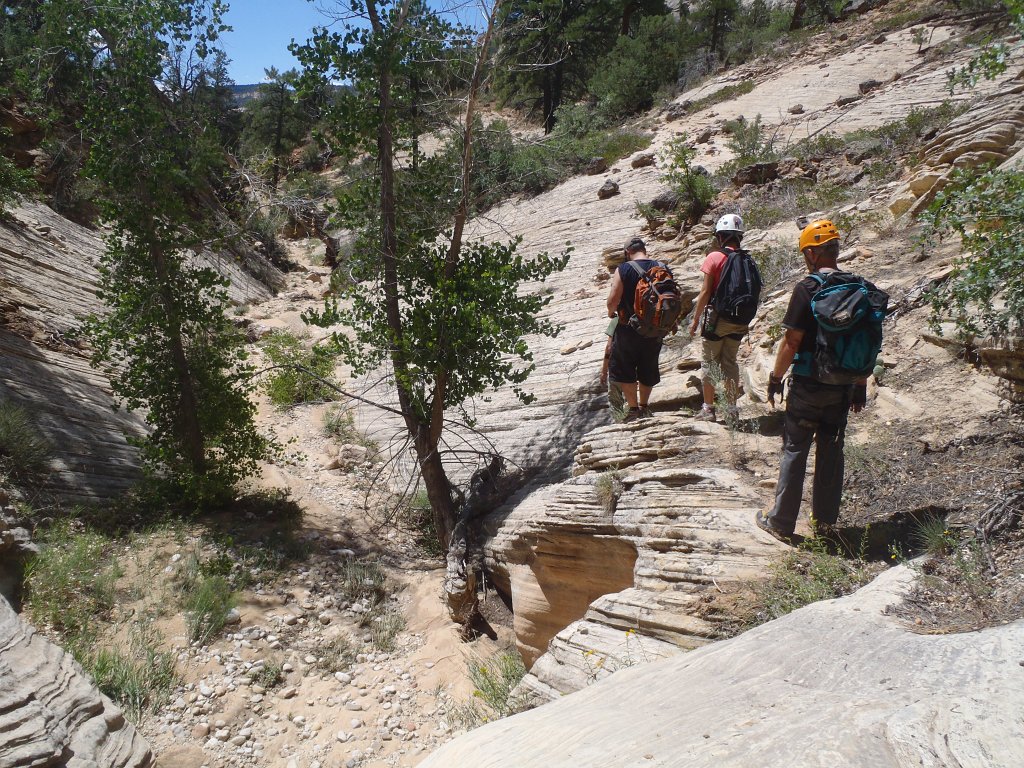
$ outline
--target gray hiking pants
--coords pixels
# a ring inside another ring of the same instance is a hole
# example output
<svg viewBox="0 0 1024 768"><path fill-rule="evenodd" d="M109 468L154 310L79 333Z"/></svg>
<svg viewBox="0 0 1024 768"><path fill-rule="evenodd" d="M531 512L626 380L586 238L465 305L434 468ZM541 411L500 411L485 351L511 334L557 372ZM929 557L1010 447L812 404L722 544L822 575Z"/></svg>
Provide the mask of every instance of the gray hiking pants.
<svg viewBox="0 0 1024 768"><path fill-rule="evenodd" d="M799 513L808 456L813 439L816 443L815 466L813 485L812 512L815 521L832 525L837 522L842 493L844 470L844 440L852 387L823 385L811 379L794 378L788 393L779 481L777 485L775 504L768 521L772 527L786 533L793 532Z"/></svg>

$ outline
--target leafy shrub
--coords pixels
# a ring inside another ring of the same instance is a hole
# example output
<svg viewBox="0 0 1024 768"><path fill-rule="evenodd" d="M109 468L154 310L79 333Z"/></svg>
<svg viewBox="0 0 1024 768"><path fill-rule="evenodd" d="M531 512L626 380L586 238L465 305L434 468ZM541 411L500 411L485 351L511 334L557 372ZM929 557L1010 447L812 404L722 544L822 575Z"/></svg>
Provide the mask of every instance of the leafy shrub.
<svg viewBox="0 0 1024 768"><path fill-rule="evenodd" d="M20 169L7 157L0 155L0 214L24 195L34 190L36 185L31 171ZM0 128L0 143L10 134L10 129Z"/></svg>
<svg viewBox="0 0 1024 768"><path fill-rule="evenodd" d="M671 140L667 146L662 162L663 171L662 178L678 196L680 203L680 208L689 222L695 223L708 208L715 195L716 191L707 173L692 164L697 151L689 145L687 136L684 134Z"/></svg>
<svg viewBox="0 0 1024 768"><path fill-rule="evenodd" d="M579 173L597 156L610 163L649 146L652 137L635 131L623 129L606 129L604 119L584 105L568 105L559 109L555 131L549 136L536 140L518 140L504 121L497 120L485 127L478 125L474 150L473 206L475 211L482 212L514 195L537 195L555 186L575 174ZM459 147L453 139L441 153L448 158L456 158Z"/></svg>
<svg viewBox="0 0 1024 768"><path fill-rule="evenodd" d="M959 173L950 185L941 191L923 218L933 239L958 235L966 253L954 262L954 271L946 281L936 286L930 293L932 312L930 320L936 331L944 317L951 315L960 334L1020 335L1024 326L1024 172L995 170L979 174L966 171Z"/></svg>
<svg viewBox="0 0 1024 768"><path fill-rule="evenodd" d="M252 685L258 685L268 690L272 689L279 685L284 679L283 665L280 661L276 660L268 660L250 675L250 680Z"/></svg>
<svg viewBox="0 0 1024 768"><path fill-rule="evenodd" d="M763 281L763 294L766 295L786 283L788 279L803 268L803 259L797 248L795 242L790 248L776 240L753 251L752 255L757 265Z"/></svg>
<svg viewBox="0 0 1024 768"><path fill-rule="evenodd" d="M26 410L10 402L2 402L0 406L0 475L6 475L18 480L34 480L45 471L52 450L50 444L42 435Z"/></svg>
<svg viewBox="0 0 1024 768"><path fill-rule="evenodd" d="M778 137L776 133L769 135L762 126L760 113L751 122L742 117L726 123L725 129L728 136L725 144L733 153L733 159L724 164L721 170L722 175L730 175L740 168L756 163L767 162L780 159L780 154L777 148Z"/></svg>
<svg viewBox="0 0 1024 768"><path fill-rule="evenodd" d="M334 399L335 391L321 380L331 381L336 356L319 347L307 349L297 337L285 332L275 332L264 342L264 350L269 360L273 365L281 367L269 372L265 384L266 391L272 402L279 407Z"/></svg>
<svg viewBox="0 0 1024 768"><path fill-rule="evenodd" d="M485 659L469 659L467 672L474 686L473 699L457 709L455 717L468 730L492 721L508 716L516 710L516 702L511 693L527 673L520 654L512 648Z"/></svg>

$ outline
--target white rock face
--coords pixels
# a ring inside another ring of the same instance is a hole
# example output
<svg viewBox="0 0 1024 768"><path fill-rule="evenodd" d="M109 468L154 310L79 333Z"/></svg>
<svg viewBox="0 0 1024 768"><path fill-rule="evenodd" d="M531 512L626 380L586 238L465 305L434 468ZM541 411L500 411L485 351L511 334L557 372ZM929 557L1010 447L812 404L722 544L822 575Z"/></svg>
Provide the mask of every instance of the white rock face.
<svg viewBox="0 0 1024 768"><path fill-rule="evenodd" d="M0 765L4 768L44 768L62 766L70 768L148 768L154 765L154 759L146 742L107 698L98 691L71 656L43 638L32 628L22 622L4 599L0 598Z"/></svg>
<svg viewBox="0 0 1024 768"><path fill-rule="evenodd" d="M479 728L449 743L420 764L420 768L439 768L472 764L481 768L623 768L635 766L702 768L780 766L828 766L832 768L886 768L1024 765L1024 621L964 634L928 636L913 633L883 612L915 577L903 566L885 572L872 585L846 598L814 604L736 638L660 662L631 669L543 707Z"/></svg>

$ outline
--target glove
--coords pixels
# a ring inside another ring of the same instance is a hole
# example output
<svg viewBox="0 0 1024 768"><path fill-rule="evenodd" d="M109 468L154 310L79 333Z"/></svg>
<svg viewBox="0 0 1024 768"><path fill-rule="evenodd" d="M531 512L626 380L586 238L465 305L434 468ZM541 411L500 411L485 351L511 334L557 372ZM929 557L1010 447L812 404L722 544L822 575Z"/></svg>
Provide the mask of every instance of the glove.
<svg viewBox="0 0 1024 768"><path fill-rule="evenodd" d="M851 410L856 413L860 412L866 405L866 393L867 389L866 384L854 384L853 386L850 407Z"/></svg>
<svg viewBox="0 0 1024 768"><path fill-rule="evenodd" d="M780 403L782 402L784 393L784 382L782 378L777 377L772 372L769 376L768 391L767 389L768 400L773 408L775 405L775 396L778 395Z"/></svg>

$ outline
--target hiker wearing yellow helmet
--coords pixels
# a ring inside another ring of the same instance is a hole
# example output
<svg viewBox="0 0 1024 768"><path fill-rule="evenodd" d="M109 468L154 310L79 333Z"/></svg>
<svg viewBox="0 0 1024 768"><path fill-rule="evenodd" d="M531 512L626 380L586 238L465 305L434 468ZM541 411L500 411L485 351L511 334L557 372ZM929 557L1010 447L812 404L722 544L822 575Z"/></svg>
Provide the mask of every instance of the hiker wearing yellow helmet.
<svg viewBox="0 0 1024 768"><path fill-rule="evenodd" d="M796 359L786 402L783 450L774 506L767 516L758 512L756 524L775 538L791 543L799 512L807 461L812 441L816 443L812 504L812 523L817 533L837 523L843 483L845 430L849 411L859 412L866 403L866 377L826 375L819 366L812 365L819 342L819 323L811 302L823 287L841 277L849 283L857 281L874 289L873 285L856 276L837 270L840 234L830 220L816 220L804 228L799 239L799 246L809 274L794 287L782 325L785 330L769 379L768 396L773 408L776 396L783 395L783 377Z"/></svg>

